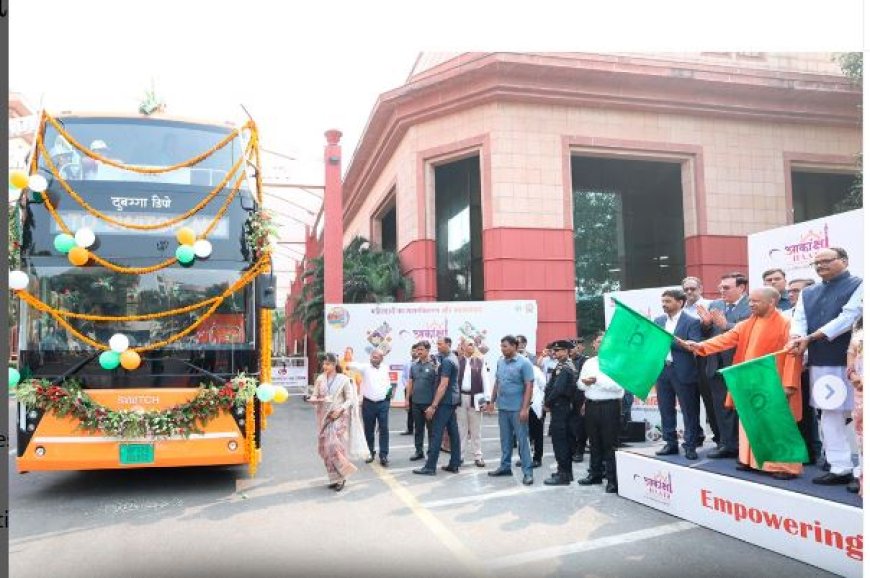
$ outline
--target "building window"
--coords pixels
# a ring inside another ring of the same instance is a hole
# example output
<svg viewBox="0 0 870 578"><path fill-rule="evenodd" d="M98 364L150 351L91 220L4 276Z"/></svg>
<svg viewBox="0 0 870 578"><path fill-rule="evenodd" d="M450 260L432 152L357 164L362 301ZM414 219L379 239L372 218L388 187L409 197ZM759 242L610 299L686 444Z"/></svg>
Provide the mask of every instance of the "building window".
<svg viewBox="0 0 870 578"><path fill-rule="evenodd" d="M397 225L396 192L393 188L379 207L373 213L371 220L371 239L373 243L378 246L381 250L393 252L397 251Z"/></svg>
<svg viewBox="0 0 870 578"><path fill-rule="evenodd" d="M604 327L603 292L678 285L685 274L685 258L681 172L680 163L629 160L574 156L572 161L573 208L575 255L575 292L579 335L587 335Z"/></svg>
<svg viewBox="0 0 870 578"><path fill-rule="evenodd" d="M438 301L483 300L482 225L480 168L479 155L435 167L435 198Z"/></svg>
<svg viewBox="0 0 870 578"><path fill-rule="evenodd" d="M794 213L794 223L798 223L835 214L853 208L847 200L856 177L850 173L830 173L801 171L793 170L791 174L792 180L792 205Z"/></svg>

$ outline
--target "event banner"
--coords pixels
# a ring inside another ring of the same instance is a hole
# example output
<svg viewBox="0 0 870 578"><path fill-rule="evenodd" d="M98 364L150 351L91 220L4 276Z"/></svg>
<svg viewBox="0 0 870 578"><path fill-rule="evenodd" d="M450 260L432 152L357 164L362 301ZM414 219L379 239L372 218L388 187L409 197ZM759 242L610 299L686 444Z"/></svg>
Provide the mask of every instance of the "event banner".
<svg viewBox="0 0 870 578"><path fill-rule="evenodd" d="M861 509L803 494L731 477L680 466L628 451L618 451L616 455L619 495L677 517L846 577L862 576L863 546L863 518ZM764 568L759 568L758 575L764 575Z"/></svg>
<svg viewBox="0 0 870 578"><path fill-rule="evenodd" d="M537 304L532 300L512 300L506 301L388 303L325 305L325 349L341 357L349 352L354 362L365 363L376 348L384 354L384 363L396 374L397 389L393 399L398 402L403 400L402 368L410 361L410 351L413 344L421 340L428 340L432 345L432 354L436 353L435 343L439 337L449 336L457 346L460 340L473 340L485 357L487 365L493 370L500 355L500 340L502 336L522 334L528 338L528 350L536 352Z"/></svg>
<svg viewBox="0 0 870 578"><path fill-rule="evenodd" d="M820 281L811 264L816 254L823 249L833 247L842 247L849 253L849 269L853 274L863 277L864 249L863 224L863 208L830 216L748 235L748 266L749 283L751 288L763 286L761 276L764 271L773 268L784 269L787 279L808 278Z"/></svg>

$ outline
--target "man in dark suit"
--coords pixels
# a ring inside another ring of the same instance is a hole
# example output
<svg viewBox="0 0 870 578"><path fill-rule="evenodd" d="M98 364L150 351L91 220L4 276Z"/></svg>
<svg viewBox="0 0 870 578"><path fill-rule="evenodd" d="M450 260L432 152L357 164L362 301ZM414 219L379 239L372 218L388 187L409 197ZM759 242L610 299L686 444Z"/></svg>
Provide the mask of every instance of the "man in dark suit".
<svg viewBox="0 0 870 578"><path fill-rule="evenodd" d="M738 272L723 274L718 287L722 298L711 303L708 309L698 306L698 315L701 321L703 334L705 339L724 333L751 315L747 295L748 282L745 274ZM739 438L738 431L738 417L736 411L725 407L727 388L721 375L717 371L722 368L732 365L735 349L707 356L706 373L710 387L720 433L719 447L706 455L710 458L737 458Z"/></svg>
<svg viewBox="0 0 870 578"><path fill-rule="evenodd" d="M665 445L656 455L678 454L678 438L676 428L676 402L678 399L683 417L685 457L690 460L698 459L696 448L700 417L700 401L698 389L698 371L693 354L673 342L663 369L656 383L657 400L662 422L662 428ZM655 323L677 337L684 340L702 336L700 320L682 311L687 297L681 289L671 289L663 292L661 300L665 315L656 318Z"/></svg>

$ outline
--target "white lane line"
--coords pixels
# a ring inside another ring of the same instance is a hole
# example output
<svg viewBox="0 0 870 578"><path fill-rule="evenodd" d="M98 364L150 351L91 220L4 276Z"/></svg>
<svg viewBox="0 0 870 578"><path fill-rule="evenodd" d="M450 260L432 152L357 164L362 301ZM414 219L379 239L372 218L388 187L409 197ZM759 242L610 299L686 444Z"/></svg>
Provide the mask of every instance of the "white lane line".
<svg viewBox="0 0 870 578"><path fill-rule="evenodd" d="M515 555L502 557L485 563L489 570L497 570L582 552L586 552L610 547L628 544L669 534L690 530L699 526L690 522L683 521L628 533L537 550Z"/></svg>
<svg viewBox="0 0 870 578"><path fill-rule="evenodd" d="M432 508L478 502L521 494L537 493L544 491L548 491L561 486L545 486L541 485L529 488L520 485L516 487L505 490L483 494L440 500L424 502L420 505L426 508Z"/></svg>

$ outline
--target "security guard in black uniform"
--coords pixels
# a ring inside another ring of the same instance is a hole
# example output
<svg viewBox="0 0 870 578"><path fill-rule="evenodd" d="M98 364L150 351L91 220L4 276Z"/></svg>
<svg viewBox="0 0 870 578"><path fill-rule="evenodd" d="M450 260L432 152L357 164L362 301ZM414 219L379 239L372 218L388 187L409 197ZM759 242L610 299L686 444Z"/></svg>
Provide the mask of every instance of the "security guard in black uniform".
<svg viewBox="0 0 870 578"><path fill-rule="evenodd" d="M573 344L567 340L559 340L550 344L549 348L554 351L558 363L552 373L545 390L544 405L547 411L551 413L551 437L558 468L551 478L544 481L545 485L568 485L573 481L572 462L572 454L574 438L570 428L570 422L573 410L573 400L577 386L577 376L569 357L569 351L573 348Z"/></svg>

